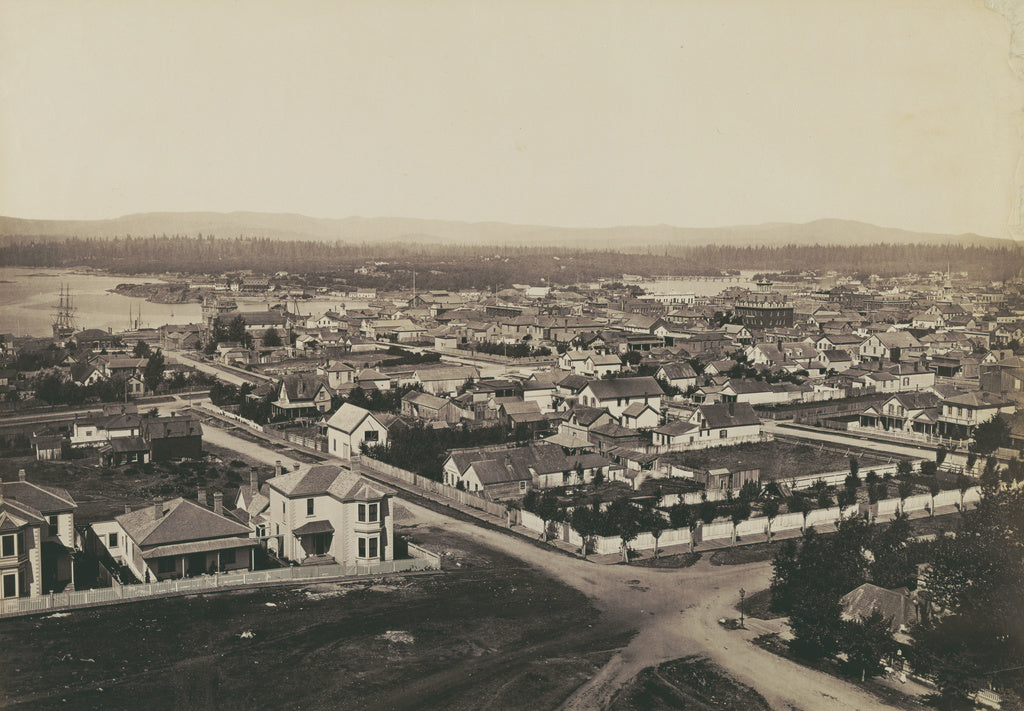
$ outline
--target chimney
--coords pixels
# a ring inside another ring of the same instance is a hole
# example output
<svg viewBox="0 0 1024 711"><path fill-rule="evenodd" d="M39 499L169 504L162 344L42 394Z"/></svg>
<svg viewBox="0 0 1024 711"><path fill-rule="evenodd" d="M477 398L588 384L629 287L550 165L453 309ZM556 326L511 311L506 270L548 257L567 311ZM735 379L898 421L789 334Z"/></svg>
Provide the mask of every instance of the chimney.
<svg viewBox="0 0 1024 711"><path fill-rule="evenodd" d="M161 517L161 512L162 514L161 508L162 508L160 503L154 504L152 509L153 513L153 521L159 521Z"/></svg>
<svg viewBox="0 0 1024 711"><path fill-rule="evenodd" d="M125 504L124 509L124 513L126 514L131 513L132 510L130 505L129 504Z"/></svg>
<svg viewBox="0 0 1024 711"><path fill-rule="evenodd" d="M0 503L4 502L3 501L3 481L1 477L0 479Z"/></svg>
<svg viewBox="0 0 1024 711"><path fill-rule="evenodd" d="M259 486L258 475L258 471L254 466L250 471L250 495L254 497L258 492Z"/></svg>
<svg viewBox="0 0 1024 711"><path fill-rule="evenodd" d="M20 469L18 473L19 481L24 482L26 481L26 473L24 469Z"/></svg>
<svg viewBox="0 0 1024 711"><path fill-rule="evenodd" d="M223 515L223 494L219 491L215 491L213 496L214 502L213 508L214 513L218 514Z"/></svg>
<svg viewBox="0 0 1024 711"><path fill-rule="evenodd" d="M282 464L280 460L276 460L275 465L274 472L275 476L280 476L284 471Z"/></svg>
<svg viewBox="0 0 1024 711"><path fill-rule="evenodd" d="M729 415L730 417L734 416L735 404L732 400L728 404L728 409Z"/></svg>
<svg viewBox="0 0 1024 711"><path fill-rule="evenodd" d="M207 507L209 506L209 503L206 490L204 487L199 487L197 499L200 505Z"/></svg>
<svg viewBox="0 0 1024 711"><path fill-rule="evenodd" d="M300 463L296 462L295 462L293 466L294 470L297 471L300 469L301 465Z"/></svg>

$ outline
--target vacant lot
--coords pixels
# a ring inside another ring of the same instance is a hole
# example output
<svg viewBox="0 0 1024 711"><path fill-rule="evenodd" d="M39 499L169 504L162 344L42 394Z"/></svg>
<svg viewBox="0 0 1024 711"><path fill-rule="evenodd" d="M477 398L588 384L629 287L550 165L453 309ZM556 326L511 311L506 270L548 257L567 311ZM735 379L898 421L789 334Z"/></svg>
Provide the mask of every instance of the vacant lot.
<svg viewBox="0 0 1024 711"><path fill-rule="evenodd" d="M251 461L232 452L224 452L223 459L210 453L204 460L173 463L130 465L114 468L99 466L96 455L82 460L41 462L30 456L0 459L0 466L6 479L14 479L18 470L25 469L29 481L44 485L58 486L67 489L78 504L75 514L75 525L82 525L123 513L126 504L136 507L148 505L154 501L182 496L195 499L200 485L212 492L216 490L224 492L226 506L232 502L238 486L248 484ZM257 467L261 482L273 475L273 468L262 464Z"/></svg>
<svg viewBox="0 0 1024 711"><path fill-rule="evenodd" d="M4 668L0 707L93 709L146 707L153 709L207 708L398 709L553 708L602 665L629 636L627 631L598 623L598 614L585 596L505 556L434 528L416 527L409 532L416 541L444 554L446 573L341 584L325 584L170 599L0 622L0 666Z"/></svg>
<svg viewBox="0 0 1024 711"><path fill-rule="evenodd" d="M733 472L751 469L761 469L761 481L791 478L849 469L849 460L846 455L826 448L780 441L762 442L687 452L674 452L663 455L663 461L695 469L726 468ZM889 460L858 452L857 456L862 473L874 465L883 463Z"/></svg>

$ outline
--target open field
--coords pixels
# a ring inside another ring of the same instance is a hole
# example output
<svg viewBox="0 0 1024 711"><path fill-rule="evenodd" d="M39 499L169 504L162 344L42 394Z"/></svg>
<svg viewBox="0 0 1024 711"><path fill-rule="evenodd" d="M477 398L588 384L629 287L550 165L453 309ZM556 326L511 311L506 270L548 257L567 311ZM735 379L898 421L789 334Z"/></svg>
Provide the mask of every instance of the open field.
<svg viewBox="0 0 1024 711"><path fill-rule="evenodd" d="M761 482L779 479L784 480L792 478L845 470L850 466L848 457L831 449L776 440L762 443L753 443L695 451L667 453L661 457L663 461L687 467L701 469L726 468L733 472L751 469L761 469ZM888 458L878 457L863 453L856 453L862 473L867 471L871 466L887 462Z"/></svg>
<svg viewBox="0 0 1024 711"><path fill-rule="evenodd" d="M533 709L554 708L628 640L628 630L598 623L598 612L582 594L509 557L434 527L417 527L409 533L422 544L443 553L447 573L217 595L202 595L6 621L0 627L0 662L5 670L0 693L0 708L132 708L145 698L147 708L252 708Z"/></svg>

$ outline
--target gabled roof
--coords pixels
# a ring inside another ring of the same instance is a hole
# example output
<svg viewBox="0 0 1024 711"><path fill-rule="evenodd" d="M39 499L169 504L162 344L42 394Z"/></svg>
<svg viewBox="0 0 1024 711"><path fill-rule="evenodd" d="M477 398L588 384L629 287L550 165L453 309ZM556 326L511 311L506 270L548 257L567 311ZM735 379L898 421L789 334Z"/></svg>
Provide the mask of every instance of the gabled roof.
<svg viewBox="0 0 1024 711"><path fill-rule="evenodd" d="M312 400L322 387L330 394L331 390L320 376L310 373L290 374L282 377L281 387L285 389L289 401Z"/></svg>
<svg viewBox="0 0 1024 711"><path fill-rule="evenodd" d="M901 626L910 626L918 621L913 601L905 588L889 590L866 582L840 598L841 617L846 620L864 620L874 612L880 612L884 618L890 619L892 632L899 631Z"/></svg>
<svg viewBox="0 0 1024 711"><path fill-rule="evenodd" d="M66 489L42 485L27 481L5 481L0 488L4 501L12 500L28 506L36 511L45 515L60 512L70 511L78 506Z"/></svg>
<svg viewBox="0 0 1024 711"><path fill-rule="evenodd" d="M633 378L620 378L608 380L599 380L591 381L588 386L592 393L600 400L605 400L623 397L661 396L664 394L660 386L653 377L646 376Z"/></svg>
<svg viewBox="0 0 1024 711"><path fill-rule="evenodd" d="M115 519L136 544L142 547L226 537L247 536L249 531L247 527L224 515L218 514L194 501L180 498L120 515Z"/></svg>
<svg viewBox="0 0 1024 711"><path fill-rule="evenodd" d="M697 425L681 420L673 420L653 430L656 433L671 436L676 436L685 434L698 429Z"/></svg>
<svg viewBox="0 0 1024 711"><path fill-rule="evenodd" d="M690 378L696 378L696 373L692 367L687 363L682 363L674 362L665 364L660 368L664 373L666 379L671 380Z"/></svg>
<svg viewBox="0 0 1024 711"><path fill-rule="evenodd" d="M708 428L715 429L730 427L754 425L759 424L760 420L749 403L720 403L699 406L698 410L701 414Z"/></svg>
<svg viewBox="0 0 1024 711"><path fill-rule="evenodd" d="M1000 407L1012 404L998 394L980 391L971 391L955 397L948 398L944 403L963 407L980 408Z"/></svg>
<svg viewBox="0 0 1024 711"><path fill-rule="evenodd" d="M312 465L274 477L267 481L266 485L289 498L297 498L329 495L341 501L356 500L375 500L394 493L390 488L376 483L351 470L335 465Z"/></svg>
<svg viewBox="0 0 1024 711"><path fill-rule="evenodd" d="M615 423L608 423L591 429L590 432L596 434L608 437L628 437L641 436L637 430L621 426Z"/></svg>
<svg viewBox="0 0 1024 711"><path fill-rule="evenodd" d="M641 402L638 401L630 404L623 412L623 416L630 417L637 417L646 410L650 410L653 412L657 412L650 404Z"/></svg>
<svg viewBox="0 0 1024 711"><path fill-rule="evenodd" d="M345 401L338 409L326 422L327 426L345 433L352 433L362 423L365 418L374 416L370 411Z"/></svg>

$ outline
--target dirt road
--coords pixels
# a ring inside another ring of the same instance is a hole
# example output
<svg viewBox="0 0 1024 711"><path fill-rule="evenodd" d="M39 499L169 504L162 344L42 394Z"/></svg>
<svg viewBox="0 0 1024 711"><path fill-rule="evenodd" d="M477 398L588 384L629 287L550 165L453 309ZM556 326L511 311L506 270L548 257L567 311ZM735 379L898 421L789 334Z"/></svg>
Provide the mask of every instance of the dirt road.
<svg viewBox="0 0 1024 711"><path fill-rule="evenodd" d="M704 560L690 568L674 570L597 565L551 553L503 534L402 502L418 519L438 525L521 559L586 594L605 614L640 627L632 642L614 656L593 678L581 686L561 707L567 711L588 711L607 707L617 691L642 669L690 654L698 654L710 658L742 682L758 690L774 708L813 711L821 709L854 710L886 708L878 699L839 679L801 667L747 642L758 633L754 631L728 631L716 622L721 617L733 617L740 587L753 592L768 587L771 571L769 562L717 568Z"/></svg>
<svg viewBox="0 0 1024 711"><path fill-rule="evenodd" d="M840 679L802 667L749 643L758 633L752 630L730 632L716 622L722 617L734 617L741 587L752 593L768 587L772 568L768 562L734 566L712 566L706 559L687 569L667 569L598 565L541 548L502 532L454 519L403 500L402 505L421 521L436 525L520 559L587 595L609 619L639 629L631 643L615 654L599 673L578 688L561 707L567 711L590 711L607 707L619 689L642 669L692 654L707 656L738 680L759 691L775 709L808 711L831 710L847 711L888 708L881 700ZM271 463L281 455L257 444L242 440L211 427L205 436L214 443Z"/></svg>

